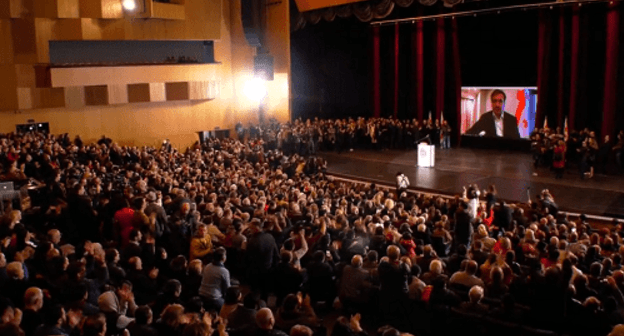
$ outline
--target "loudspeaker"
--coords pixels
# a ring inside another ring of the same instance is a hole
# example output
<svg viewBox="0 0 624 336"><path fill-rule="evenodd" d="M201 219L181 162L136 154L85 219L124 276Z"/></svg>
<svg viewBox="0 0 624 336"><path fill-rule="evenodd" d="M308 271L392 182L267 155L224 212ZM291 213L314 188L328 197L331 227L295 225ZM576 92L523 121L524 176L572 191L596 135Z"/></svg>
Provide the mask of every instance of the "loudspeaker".
<svg viewBox="0 0 624 336"><path fill-rule="evenodd" d="M274 59L272 55L266 54L261 54L254 57L254 75L256 78L260 78L267 81L274 81Z"/></svg>
<svg viewBox="0 0 624 336"><path fill-rule="evenodd" d="M201 144L203 144L210 138L225 139L230 138L230 130L228 129L215 129L211 131L201 131L197 132Z"/></svg>
<svg viewBox="0 0 624 336"><path fill-rule="evenodd" d="M265 16L264 12L266 0L241 0L241 19L245 36L250 46L255 47L262 47L265 43L264 34L265 20Z"/></svg>
<svg viewBox="0 0 624 336"><path fill-rule="evenodd" d="M20 124L16 125L16 132L21 133L36 132L49 133L49 123L47 122L39 123L31 122L30 119L28 124Z"/></svg>

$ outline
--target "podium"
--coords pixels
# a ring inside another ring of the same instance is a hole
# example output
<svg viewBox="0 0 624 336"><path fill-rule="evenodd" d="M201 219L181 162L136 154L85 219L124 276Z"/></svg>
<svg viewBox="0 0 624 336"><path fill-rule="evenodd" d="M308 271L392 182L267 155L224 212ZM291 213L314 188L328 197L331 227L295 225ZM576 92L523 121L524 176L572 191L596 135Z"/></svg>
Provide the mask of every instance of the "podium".
<svg viewBox="0 0 624 336"><path fill-rule="evenodd" d="M427 143L420 143L418 146L418 160L417 167L426 167L430 168L434 167L435 163L435 146Z"/></svg>

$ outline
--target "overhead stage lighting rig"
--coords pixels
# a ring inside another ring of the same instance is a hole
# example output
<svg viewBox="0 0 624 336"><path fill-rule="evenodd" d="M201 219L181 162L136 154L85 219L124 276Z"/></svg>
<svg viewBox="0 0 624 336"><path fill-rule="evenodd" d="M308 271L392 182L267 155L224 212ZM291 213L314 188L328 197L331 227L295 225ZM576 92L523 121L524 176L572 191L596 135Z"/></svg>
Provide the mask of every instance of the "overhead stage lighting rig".
<svg viewBox="0 0 624 336"><path fill-rule="evenodd" d="M454 19L460 17L472 16L475 17L479 15L490 14L499 14L507 12L543 9L552 9L565 6L576 6L580 7L584 5L598 4L603 3L608 3L612 4L616 2L620 2L623 0L574 0L570 1L562 1L535 3L500 7L495 7L483 9L457 12L443 14L397 19L376 21L369 23L373 26L380 26L394 24L411 23L415 23L419 21L430 21L442 18Z"/></svg>

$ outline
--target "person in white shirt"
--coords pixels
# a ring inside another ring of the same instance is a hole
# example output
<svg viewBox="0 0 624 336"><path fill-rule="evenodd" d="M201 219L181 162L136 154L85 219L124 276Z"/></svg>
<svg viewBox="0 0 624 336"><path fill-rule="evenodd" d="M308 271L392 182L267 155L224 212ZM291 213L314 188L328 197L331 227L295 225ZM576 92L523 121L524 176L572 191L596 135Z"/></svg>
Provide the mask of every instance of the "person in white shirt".
<svg viewBox="0 0 624 336"><path fill-rule="evenodd" d="M398 172L396 176L397 190L397 195L401 195L401 193L407 190L410 185L410 183L408 177L401 172Z"/></svg>

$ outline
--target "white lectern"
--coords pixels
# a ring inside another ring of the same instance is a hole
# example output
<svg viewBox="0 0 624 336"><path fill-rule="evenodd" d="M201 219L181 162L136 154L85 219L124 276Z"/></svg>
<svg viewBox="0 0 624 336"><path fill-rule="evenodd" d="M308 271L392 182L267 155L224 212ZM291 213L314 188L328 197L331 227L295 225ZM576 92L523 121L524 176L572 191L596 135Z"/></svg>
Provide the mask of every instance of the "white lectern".
<svg viewBox="0 0 624 336"><path fill-rule="evenodd" d="M420 143L418 146L418 162L417 167L434 167L435 163L435 146L427 143Z"/></svg>

